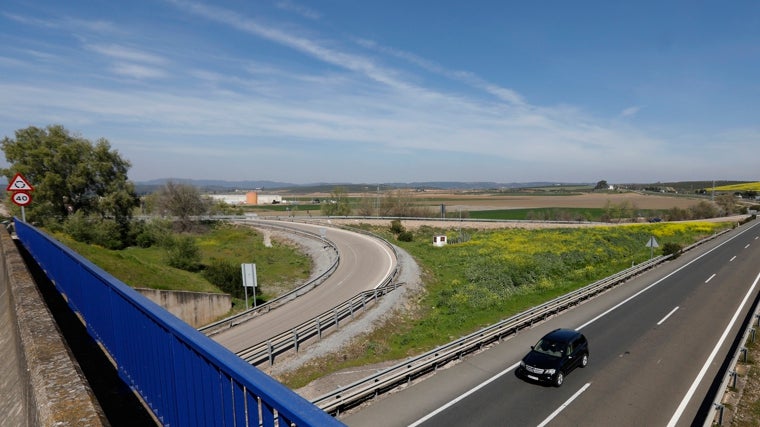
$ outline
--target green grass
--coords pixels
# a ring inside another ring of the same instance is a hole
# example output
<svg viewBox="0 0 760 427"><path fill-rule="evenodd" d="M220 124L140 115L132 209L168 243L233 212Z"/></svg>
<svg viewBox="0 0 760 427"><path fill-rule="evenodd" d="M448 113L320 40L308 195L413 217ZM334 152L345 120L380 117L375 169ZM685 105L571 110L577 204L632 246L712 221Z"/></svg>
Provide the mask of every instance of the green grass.
<svg viewBox="0 0 760 427"><path fill-rule="evenodd" d="M469 211L469 218L475 219L498 220L530 220L553 221L583 221L600 222L607 211L603 208L525 208L521 209L512 209ZM667 211L665 210L640 210L635 211L637 215L646 218L663 216ZM453 217L454 213L449 215Z"/></svg>
<svg viewBox="0 0 760 427"><path fill-rule="evenodd" d="M598 221L604 213L604 209L600 208L532 208L528 209L509 209L495 210L469 211L469 217L473 219L506 220L560 220L573 221L577 220L594 221Z"/></svg>
<svg viewBox="0 0 760 427"><path fill-rule="evenodd" d="M190 291L220 293L219 289L204 279L201 275L181 270L168 266L163 260L165 256L163 248L128 248L120 251L110 250L97 246L78 242L64 235L56 234L55 238L121 281L132 287L166 290L185 290Z"/></svg>
<svg viewBox="0 0 760 427"><path fill-rule="evenodd" d="M203 264L208 264L213 257L240 263L256 263L258 280L264 295L258 295L259 299L266 300L309 277L311 269L311 259L294 246L274 241L271 247L265 247L262 236L251 228L222 225L213 227L206 233L193 235L200 250ZM123 282L132 287L142 287L165 290L184 290L202 292L221 292L218 288L210 283L199 273L193 273L168 266L166 262L166 249L156 246L145 248L132 247L122 250L110 250L97 246L77 242L65 235L55 234L57 239Z"/></svg>
<svg viewBox="0 0 760 427"><path fill-rule="evenodd" d="M650 249L645 246L649 238L655 235L661 248L665 243L689 244L732 225L701 222L644 224L608 227L539 229L463 230L461 236L458 231L422 227L414 232L414 242L398 242L387 227L360 226L385 237L413 255L424 272L425 294L420 297L416 311L396 317L362 337L336 355L328 356L279 378L289 387L297 388L328 372L390 360L397 360L426 351L608 276L650 258ZM435 248L430 243L432 235L447 234L451 243L464 236L466 241Z"/></svg>

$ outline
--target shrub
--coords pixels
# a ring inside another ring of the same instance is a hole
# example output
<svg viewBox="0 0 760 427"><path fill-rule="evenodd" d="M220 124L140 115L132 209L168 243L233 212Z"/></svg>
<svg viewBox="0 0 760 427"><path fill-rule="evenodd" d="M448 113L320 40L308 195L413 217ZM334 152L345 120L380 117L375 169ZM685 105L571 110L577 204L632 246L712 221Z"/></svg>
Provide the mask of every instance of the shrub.
<svg viewBox="0 0 760 427"><path fill-rule="evenodd" d="M89 244L95 244L112 250L121 249L125 246L122 236L122 227L115 221L111 219L103 219L96 216L88 216L79 211L67 217L62 226L62 230L76 241Z"/></svg>
<svg viewBox="0 0 760 427"><path fill-rule="evenodd" d="M121 227L116 221L109 219L105 219L97 221L92 221L91 228L92 242L108 249L114 250L121 249L125 246L122 238Z"/></svg>
<svg viewBox="0 0 760 427"><path fill-rule="evenodd" d="M681 255L683 248L681 245L676 243L668 242L663 245L662 251L663 255L672 255L674 259Z"/></svg>
<svg viewBox="0 0 760 427"><path fill-rule="evenodd" d="M400 220L392 220L391 222L390 231L395 234L399 234L405 231L405 229Z"/></svg>
<svg viewBox="0 0 760 427"><path fill-rule="evenodd" d="M240 265L226 260L214 258L203 272L203 276L211 283L215 285L226 293L238 298L244 298L244 290L242 286L242 277Z"/></svg>
<svg viewBox="0 0 760 427"><path fill-rule="evenodd" d="M410 231L403 231L398 234L398 239L399 241L408 242L412 242L414 237L412 232Z"/></svg>
<svg viewBox="0 0 760 427"><path fill-rule="evenodd" d="M200 264L201 256L200 251L193 237L184 235L172 240L168 247L168 264L172 267L188 271L195 272L199 271L201 266Z"/></svg>
<svg viewBox="0 0 760 427"><path fill-rule="evenodd" d="M84 243L92 243L92 234L89 222L82 212L77 212L68 217L63 224L63 231L77 241Z"/></svg>

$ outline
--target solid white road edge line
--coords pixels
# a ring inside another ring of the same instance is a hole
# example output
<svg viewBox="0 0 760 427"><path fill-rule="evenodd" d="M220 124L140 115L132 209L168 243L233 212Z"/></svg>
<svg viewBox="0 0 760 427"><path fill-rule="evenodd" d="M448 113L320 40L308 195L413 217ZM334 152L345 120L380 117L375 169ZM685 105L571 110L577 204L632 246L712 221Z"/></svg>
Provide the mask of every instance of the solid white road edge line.
<svg viewBox="0 0 760 427"><path fill-rule="evenodd" d="M743 299L723 333L700 371L670 420L668 427L675 426L683 413L687 405L693 396L699 384L702 380L723 343L727 338L731 328L738 318L741 311L749 299L756 286L760 280L760 273L759 273Z"/></svg>
<svg viewBox="0 0 760 427"><path fill-rule="evenodd" d="M505 369L474 388L469 390L463 394L452 400L420 419L409 425L409 427L415 427L430 419L436 415L459 402L499 378L516 368L520 364L518 362Z"/></svg>
<svg viewBox="0 0 760 427"><path fill-rule="evenodd" d="M708 251L645 288L587 322L577 328L579 330L587 326L600 319L621 306L680 271L720 247L724 245L748 231L753 227L744 230ZM450 401L424 417L409 425L409 427L416 427L460 401L492 382L519 366L519 361L513 365L456 398Z"/></svg>
<svg viewBox="0 0 760 427"><path fill-rule="evenodd" d="M656 324L659 326L663 323L673 314L679 309L679 306L677 306L672 310L664 317Z"/></svg>
<svg viewBox="0 0 760 427"><path fill-rule="evenodd" d="M555 418L581 394L591 385L591 383L587 383L580 389L548 417L541 423L536 427L544 427Z"/></svg>
<svg viewBox="0 0 760 427"><path fill-rule="evenodd" d="M614 306L585 323L575 329L579 330L593 323L642 294L652 288L694 263L726 244L750 230L751 228L742 231L720 244L675 270L674 271L641 290Z"/></svg>

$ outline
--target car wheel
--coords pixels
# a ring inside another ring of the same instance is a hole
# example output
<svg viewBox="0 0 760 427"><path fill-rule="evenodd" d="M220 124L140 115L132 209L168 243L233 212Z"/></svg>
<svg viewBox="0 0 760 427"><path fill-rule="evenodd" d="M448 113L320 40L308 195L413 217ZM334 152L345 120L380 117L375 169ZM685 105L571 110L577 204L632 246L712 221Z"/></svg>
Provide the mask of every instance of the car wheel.
<svg viewBox="0 0 760 427"><path fill-rule="evenodd" d="M580 365L582 368L587 366L588 364L588 354L584 354L582 357Z"/></svg>
<svg viewBox="0 0 760 427"><path fill-rule="evenodd" d="M554 382L554 384L556 387L560 387L562 384L564 380L564 376L562 372L558 372L556 375Z"/></svg>

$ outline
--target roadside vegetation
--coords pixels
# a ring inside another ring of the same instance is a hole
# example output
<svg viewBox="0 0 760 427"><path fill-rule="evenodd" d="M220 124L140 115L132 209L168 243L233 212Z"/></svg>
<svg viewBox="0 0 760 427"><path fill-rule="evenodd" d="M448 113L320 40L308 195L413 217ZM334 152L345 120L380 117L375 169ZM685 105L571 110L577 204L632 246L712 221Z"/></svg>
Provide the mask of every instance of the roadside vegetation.
<svg viewBox="0 0 760 427"><path fill-rule="evenodd" d="M53 232L54 237L129 286L166 290L177 290L232 294L235 311L243 306L244 293L240 263L256 263L259 287L256 296L258 302L262 303L287 291L308 278L312 267L312 260L293 244L275 240L267 248L260 233L251 228L214 222L195 225L194 231L177 234L164 230L165 236L148 247L133 246L118 250L105 248L101 246L77 241L64 232ZM172 223L164 222L162 227L169 227Z"/></svg>
<svg viewBox="0 0 760 427"><path fill-rule="evenodd" d="M192 185L169 181L154 193L139 198L127 176L130 165L104 138L93 142L72 134L58 124L44 128L28 127L0 140L9 167L0 170L9 180L19 172L35 185L34 202L26 208L27 221L39 226L111 274L131 286L230 293L239 308L243 294L240 263L255 262L264 292L256 291L261 303L310 276L311 260L294 246L275 241L267 248L261 235L251 229L202 220L205 215L220 213L241 214L241 209L214 203ZM392 317L351 346L282 378L293 389L329 372L347 367L399 359L422 352L580 287L648 258L651 250L644 245L653 235L667 252L677 254L682 247L731 225L704 222L635 224L621 226L568 229L445 230L426 227L407 231L399 219L389 227L363 227L398 244L416 258L424 272L424 292L411 302L412 309ZM609 204L601 209L554 209L482 213L448 212L447 216L461 215L508 219L575 220L621 223L655 215L668 220L707 218L737 211L734 195L721 195L714 203L703 201L691 208L644 213L631 204ZM325 199L300 209L332 216L350 215L435 218L441 213L430 206L431 198L420 201L407 191L393 189L379 194L367 190L362 197L350 197L345 189L337 187ZM446 234L452 244L438 249L429 244L432 235ZM562 194L583 190L546 188L526 191ZM492 194L527 193L512 189L496 190ZM19 215L20 208L11 205L12 214ZM295 208L278 206L294 215ZM508 216L525 214L526 218L512 218Z"/></svg>
<svg viewBox="0 0 760 427"><path fill-rule="evenodd" d="M735 225L730 223L702 222L639 224L577 228L507 229L485 230L466 229L448 230L425 227L410 231L396 221L389 227L359 226L391 241L412 254L424 271L424 294L420 295L413 310L394 316L383 325L356 340L338 353L313 362L295 371L284 374L279 379L292 388L298 388L327 373L347 368L400 359L420 353L591 283L650 258L653 250L645 245L654 236L660 247L653 255L660 255L665 246L677 254L683 247ZM446 234L448 242L459 242L440 247L431 246L432 235ZM398 238L405 233L413 235L411 240Z"/></svg>
<svg viewBox="0 0 760 427"><path fill-rule="evenodd" d="M715 186L714 191L727 192L751 192L760 193L760 182L747 182L749 183L731 184L729 185ZM713 190L712 188L707 188L707 190Z"/></svg>
<svg viewBox="0 0 760 427"><path fill-rule="evenodd" d="M760 337L756 336L754 340L748 340L746 347L748 352L746 362L740 357L737 371L738 375L745 378L736 380L738 387L730 389L731 392L739 395L738 399L726 404L726 408L724 414L724 419L727 425L738 427L752 427L760 425L760 363Z"/></svg>

